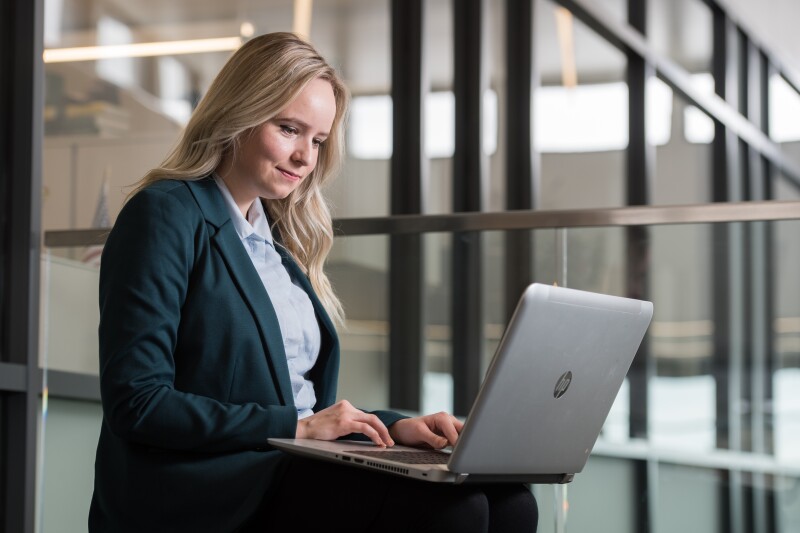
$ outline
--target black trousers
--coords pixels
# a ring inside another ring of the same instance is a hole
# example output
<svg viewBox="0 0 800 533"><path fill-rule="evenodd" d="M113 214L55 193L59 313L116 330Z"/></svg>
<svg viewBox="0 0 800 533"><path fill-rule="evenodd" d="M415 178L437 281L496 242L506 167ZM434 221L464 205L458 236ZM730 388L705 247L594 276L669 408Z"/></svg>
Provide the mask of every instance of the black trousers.
<svg viewBox="0 0 800 533"><path fill-rule="evenodd" d="M426 482L319 461L289 456L289 462L278 488L263 504L246 528L246 532L324 532L439 533L517 533L533 533L537 530L538 510L535 499L527 486L519 484L454 485Z"/></svg>

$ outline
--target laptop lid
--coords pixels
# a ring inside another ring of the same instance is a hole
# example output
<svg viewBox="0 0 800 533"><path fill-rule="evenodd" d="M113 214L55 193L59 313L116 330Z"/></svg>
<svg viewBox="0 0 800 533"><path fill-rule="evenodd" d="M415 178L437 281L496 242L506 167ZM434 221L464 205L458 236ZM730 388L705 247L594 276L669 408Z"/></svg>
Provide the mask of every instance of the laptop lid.
<svg viewBox="0 0 800 533"><path fill-rule="evenodd" d="M576 473L582 471L652 318L653 305L649 302L533 283L524 292L500 344L448 465L452 471L473 474L529 474Z"/></svg>

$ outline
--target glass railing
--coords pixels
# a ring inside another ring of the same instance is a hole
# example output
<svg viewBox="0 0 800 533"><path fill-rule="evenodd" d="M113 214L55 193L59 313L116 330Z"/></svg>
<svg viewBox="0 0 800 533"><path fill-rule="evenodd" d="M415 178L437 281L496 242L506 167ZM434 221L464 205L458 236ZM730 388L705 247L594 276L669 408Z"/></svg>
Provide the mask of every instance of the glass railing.
<svg viewBox="0 0 800 533"><path fill-rule="evenodd" d="M775 202L768 204L738 204L561 212L538 212L417 217L337 220L339 231L327 269L349 317L341 332L342 356L339 395L367 408L385 407L389 399L388 235L407 232L423 234L424 310L424 331L423 411L452 409L452 327L450 312L451 234L458 229L483 232L484 342L482 368L486 368L503 332L505 303L502 299L505 254L504 229L530 228L533 271L529 280L625 296L632 277L644 280L646 297L655 303L655 316L645 340L648 355L645 392L624 383L584 472L555 501L552 487L535 487L542 515L540 530L639 532L643 500L651 530L660 532L742 530L787 532L800 530L800 451L800 396L795 392L800 385L800 264L800 203ZM55 373L97 374L97 267L81 261L82 253L49 253L80 241L78 233L51 233L47 239L52 246L43 260L46 368ZM97 404L74 401L51 387L50 411L44 429L44 532L75 515L85 520L91 485L63 487L64 473L75 478L75 464L91 464L101 412ZM630 235L636 235L640 261L630 261ZM632 424L644 427L646 438L631 438ZM86 491L80 502L71 502L76 490ZM644 420L636 419L644 404ZM762 529L761 524L774 524L774 529Z"/></svg>

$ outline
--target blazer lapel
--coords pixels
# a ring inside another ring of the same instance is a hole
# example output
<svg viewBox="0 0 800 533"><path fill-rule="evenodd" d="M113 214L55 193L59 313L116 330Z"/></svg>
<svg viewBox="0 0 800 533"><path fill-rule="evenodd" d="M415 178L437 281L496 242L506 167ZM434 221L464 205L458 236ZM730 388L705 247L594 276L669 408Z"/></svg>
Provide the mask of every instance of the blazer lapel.
<svg viewBox="0 0 800 533"><path fill-rule="evenodd" d="M278 244L276 249L281 257L284 265L289 271L293 280L297 281L308 295L318 316L322 326L325 328L327 334L336 337L336 331L327 312L312 287L309 278L300 268L282 245Z"/></svg>
<svg viewBox="0 0 800 533"><path fill-rule="evenodd" d="M280 326L272 304L260 278L257 273L232 224L217 186L211 178L205 178L201 180L187 182L207 220L216 230L211 236L211 241L215 245L226 264L233 280L238 287L241 296L247 304L255 318L262 340L269 358L277 388L285 405L293 405L294 401Z"/></svg>
<svg viewBox="0 0 800 533"><path fill-rule="evenodd" d="M282 257L282 261L293 279L300 284L309 297L315 310L321 330L322 342L320 353L320 358L312 371L318 396L314 411L330 406L335 402L339 367L339 351L338 336L327 312L312 287L309 278L299 267L282 245L278 244L276 249Z"/></svg>

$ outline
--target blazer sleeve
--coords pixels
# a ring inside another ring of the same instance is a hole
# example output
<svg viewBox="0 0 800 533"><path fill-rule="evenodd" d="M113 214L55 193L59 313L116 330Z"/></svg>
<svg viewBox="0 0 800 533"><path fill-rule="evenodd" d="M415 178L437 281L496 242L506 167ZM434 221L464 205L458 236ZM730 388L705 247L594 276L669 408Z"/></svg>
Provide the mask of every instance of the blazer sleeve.
<svg viewBox="0 0 800 533"><path fill-rule="evenodd" d="M124 207L108 239L102 256L100 278L100 380L104 417L112 432L122 439L158 448L204 452L219 452L265 448L267 437L294 437L298 417L292 405L233 404L175 389L175 351L181 319L181 309L188 292L197 249L208 242L205 220L188 195L155 187L139 191Z"/></svg>

